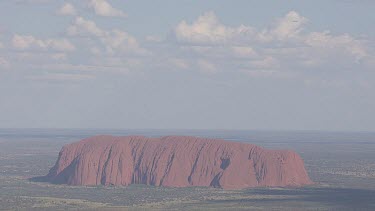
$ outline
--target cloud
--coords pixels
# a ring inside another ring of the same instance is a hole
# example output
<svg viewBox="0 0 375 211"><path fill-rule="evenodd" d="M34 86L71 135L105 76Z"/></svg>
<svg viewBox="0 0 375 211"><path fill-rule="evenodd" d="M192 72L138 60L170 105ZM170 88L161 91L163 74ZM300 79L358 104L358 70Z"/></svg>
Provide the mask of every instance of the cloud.
<svg viewBox="0 0 375 211"><path fill-rule="evenodd" d="M278 40L284 40L288 38L297 38L300 33L303 29L303 26L308 22L306 18L303 17L294 11L289 11L284 17L277 20L274 26L268 29L257 29L253 27L244 25L240 25L236 27L227 26L221 23L214 12L207 12L200 16L195 21L190 24L185 21L182 21L175 27L174 32L177 41L189 43L200 44L236 44L256 42L268 42Z"/></svg>
<svg viewBox="0 0 375 211"><path fill-rule="evenodd" d="M214 74L218 72L218 70L216 66L212 63L208 61L204 60L203 61L202 59L197 61L197 65L200 71L207 74Z"/></svg>
<svg viewBox="0 0 375 211"><path fill-rule="evenodd" d="M189 62L185 61L187 60L176 58L168 58L167 60L167 64L168 63L173 66L179 69L185 69L189 68L190 64L189 66Z"/></svg>
<svg viewBox="0 0 375 211"><path fill-rule="evenodd" d="M237 27L233 27L227 26L221 23L213 12L207 12L200 16L190 24L185 21L181 21L174 29L174 34L178 42L196 45L224 45L249 46L261 46L266 44L264 43L275 42L279 44L296 45L306 44L312 47L320 47L324 46L334 48L340 48L349 45L349 48L352 53L365 56L365 49L362 43L358 40L347 34L341 35L331 35L328 31L318 32L303 33L305 26L308 22L308 19L302 16L295 11L290 11L283 18L278 18L273 26L267 28L259 29L249 26L241 25Z"/></svg>
<svg viewBox="0 0 375 211"><path fill-rule="evenodd" d="M184 21L178 24L175 29L175 33L177 40L182 41L193 42L197 43L212 42L222 42L227 40L231 35L232 30L225 27L224 25L220 24L217 18L213 12L208 12L200 16L199 16L197 20L190 25Z"/></svg>
<svg viewBox="0 0 375 211"><path fill-rule="evenodd" d="M19 65L25 64L27 66L33 64L40 64L48 62L52 62L54 63L67 60L68 58L66 53L64 52L59 52L39 51L17 51L10 54L10 59L15 62L18 66Z"/></svg>
<svg viewBox="0 0 375 211"><path fill-rule="evenodd" d="M300 33L302 32L304 25L308 22L307 18L304 17L300 15L296 12L294 11L290 11L283 17L278 19L273 29L261 31L258 36L260 40L267 41L280 40L295 39L299 39Z"/></svg>
<svg viewBox="0 0 375 211"><path fill-rule="evenodd" d="M270 56L265 56L267 57L257 60L253 60L248 62L251 68L260 69L274 69L274 68L279 66L279 62L274 58Z"/></svg>
<svg viewBox="0 0 375 211"><path fill-rule="evenodd" d="M183 42L199 44L224 44L230 41L234 41L233 39L237 37L249 35L251 36L254 32L253 28L244 26L242 25L238 27L234 28L226 26L220 23L216 15L212 12L207 12L202 15L198 17L198 19L191 24L189 24L185 21L180 22L175 28L174 31L175 36L178 41Z"/></svg>
<svg viewBox="0 0 375 211"><path fill-rule="evenodd" d="M29 77L33 80L52 81L79 81L95 79L95 76L87 74L78 74L60 73L48 73L42 75L36 76Z"/></svg>
<svg viewBox="0 0 375 211"><path fill-rule="evenodd" d="M237 27L233 27L227 26L221 23L213 12L207 12L200 16L193 22L189 25L186 21L182 21L175 27L174 32L177 41L194 44L201 44L208 45L206 44L233 45L239 45L269 42L280 41L284 41L288 39L294 39L295 41L300 39L300 34L303 30L304 26L308 21L307 18L303 17L294 11L290 11L283 17L278 19L272 27L260 29L257 29L251 26L241 25Z"/></svg>
<svg viewBox="0 0 375 211"><path fill-rule="evenodd" d="M132 36L126 32L118 29L115 29L107 31L102 29L97 26L95 22L87 20L82 17L77 17L69 27L67 31L69 36L90 36L95 38L99 40L104 46L105 52L109 54L126 53L131 53L141 55L147 54L146 50L140 47L136 39ZM95 48L91 48L95 54L99 53L98 49L94 47Z"/></svg>
<svg viewBox="0 0 375 211"><path fill-rule="evenodd" d="M356 40L356 39L347 34L335 36L331 34L328 30L323 32L313 32L306 36L305 43L310 46L314 48L317 48L325 50L342 50L354 56L356 60L357 61L367 56L368 56L368 54L363 44L360 40Z"/></svg>
<svg viewBox="0 0 375 211"><path fill-rule="evenodd" d="M299 35L302 30L304 25L307 23L307 18L303 17L296 12L295 11L291 11L287 13L285 17L284 17L279 20L277 25L273 32L279 39L293 38Z"/></svg>
<svg viewBox="0 0 375 211"><path fill-rule="evenodd" d="M58 61L62 60L66 60L67 58L67 57L66 53L53 53L55 54L50 54L51 59L58 60Z"/></svg>
<svg viewBox="0 0 375 211"><path fill-rule="evenodd" d="M111 63L107 63L103 66L102 61L93 61L92 63L88 64L82 64L60 63L48 63L32 65L28 65L28 68L32 68L33 69L49 71L54 70L52 71L67 72L82 72L86 74L95 76L96 73L102 72L109 73L122 74L126 74L130 72L130 71L126 64L126 60L122 65L108 65Z"/></svg>
<svg viewBox="0 0 375 211"><path fill-rule="evenodd" d="M71 4L69 3L65 3L57 12L57 14L61 15L70 16L76 15L76 11L75 7Z"/></svg>
<svg viewBox="0 0 375 211"><path fill-rule="evenodd" d="M180 51L187 55L191 55L198 61L203 60L212 64L229 69L246 70L252 70L252 75L259 74L265 76L274 76L276 71L281 71L287 75L293 75L291 71L302 71L308 68L327 68L333 61L338 65L342 67L347 67L355 65L360 62L368 64L371 58L364 42L348 34L341 34L335 35L327 31L320 32L308 31L308 27L309 20L295 11L290 11L285 16L278 18L271 24L262 28L258 28L244 25L234 26L229 26L222 24L213 12L206 12L190 23L184 20L177 24L173 30L174 40Z"/></svg>
<svg viewBox="0 0 375 211"><path fill-rule="evenodd" d="M148 51L140 46L135 38L126 32L118 29L112 29L106 30L100 27L94 22L81 17L75 17L67 28L66 38L57 39L53 38L43 39L28 35L15 34L11 39L11 45L18 51L13 51L9 53L11 59L18 70L31 70L35 72L42 71L52 71L66 73L70 73L89 72L89 74L94 76L100 72L119 74L125 74L139 70L144 60L138 58L148 56ZM49 75L38 79L54 79L61 78L74 80L73 77L77 77L76 75L72 76L60 75ZM69 40L72 40L77 47L72 44ZM79 60L75 60L76 56L79 55ZM72 53L73 49L76 52Z"/></svg>
<svg viewBox="0 0 375 211"><path fill-rule="evenodd" d="M157 70L195 71L209 77L222 76L230 74L236 76L287 78L296 77L308 77L322 71L334 71L364 68L370 69L375 66L375 57L366 40L361 40L349 34L337 34L326 31L309 31L309 20L295 11L291 11L276 19L268 25L260 27L256 27L245 25L224 25L213 12L207 12L190 22L182 20L171 29L172 35L167 37L149 36L142 39L145 43L141 45L138 39L123 29L103 27L95 22L80 16L73 18L71 22L66 29L66 37L56 38L41 38L37 36L14 34L9 45L16 49L0 59L0 64L2 68L11 64L16 69L31 69L35 71L51 71L67 73L81 73L95 76L104 72L117 74L128 73L143 73ZM75 75L47 75L43 76L45 80L55 78L79 78ZM63 14L74 14L68 11Z"/></svg>
<svg viewBox="0 0 375 211"><path fill-rule="evenodd" d="M87 20L82 17L76 17L72 24L72 25L69 26L67 31L69 36L84 36L93 35L99 37L103 36L104 35L104 31L97 26L95 22L88 20Z"/></svg>
<svg viewBox="0 0 375 211"><path fill-rule="evenodd" d="M33 48L36 49L49 50L47 49L58 51L73 51L76 49L74 45L69 41L66 39L45 39L47 40L38 39L32 36L28 35L21 35L15 34L12 39L12 44L16 49L25 50Z"/></svg>
<svg viewBox="0 0 375 211"><path fill-rule="evenodd" d="M11 67L10 66L10 65L9 61L4 58L0 57L0 67L7 68Z"/></svg>
<svg viewBox="0 0 375 211"><path fill-rule="evenodd" d="M258 55L255 50L251 47L245 46L235 46L231 48L232 50L233 55L237 56L235 57L248 58L253 58L258 56Z"/></svg>
<svg viewBox="0 0 375 211"><path fill-rule="evenodd" d="M50 3L50 0L15 0L16 3L29 4L41 4Z"/></svg>
<svg viewBox="0 0 375 211"><path fill-rule="evenodd" d="M254 78L266 78L273 77L273 78L277 77L281 78L279 73L277 71L273 70L256 69L250 68L252 69L241 69L241 73L242 72L247 75Z"/></svg>
<svg viewBox="0 0 375 211"><path fill-rule="evenodd" d="M150 35L145 37L146 41L151 42L162 42L163 40L164 39L158 36Z"/></svg>
<svg viewBox="0 0 375 211"><path fill-rule="evenodd" d="M126 17L127 15L123 12L120 10L114 8L105 0L90 0L89 3L89 7L94 9L95 13L96 14L100 16L113 17Z"/></svg>

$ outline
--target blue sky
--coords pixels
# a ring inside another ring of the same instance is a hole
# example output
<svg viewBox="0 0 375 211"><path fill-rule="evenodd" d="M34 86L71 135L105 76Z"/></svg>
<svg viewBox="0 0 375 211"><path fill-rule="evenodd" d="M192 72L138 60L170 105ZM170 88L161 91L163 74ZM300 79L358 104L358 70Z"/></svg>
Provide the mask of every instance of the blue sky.
<svg viewBox="0 0 375 211"><path fill-rule="evenodd" d="M0 2L0 127L9 128L47 127L53 128L129 128L230 129L371 131L375 131L375 29L374 3L370 1L279 1L156 1L85 0L81 1L17 0Z"/></svg>

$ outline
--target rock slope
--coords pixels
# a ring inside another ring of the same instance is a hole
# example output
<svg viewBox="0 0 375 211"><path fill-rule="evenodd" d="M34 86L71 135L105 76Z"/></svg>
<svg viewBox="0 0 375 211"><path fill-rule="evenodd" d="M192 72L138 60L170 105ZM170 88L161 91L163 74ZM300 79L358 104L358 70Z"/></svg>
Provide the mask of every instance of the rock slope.
<svg viewBox="0 0 375 211"><path fill-rule="evenodd" d="M268 150L251 144L231 142L217 139L211 139L181 136L170 136L158 138L152 138L139 136L116 137L112 136L95 136L65 146L62 148L55 166L51 168L49 173L46 177L49 182L61 184L78 185L115 185L144 184L158 186L180 187L195 186L205 186L218 187L226 189L237 189L262 186L276 186L280 187L289 186L300 186L312 184L305 170L303 161L297 153L287 150Z"/></svg>

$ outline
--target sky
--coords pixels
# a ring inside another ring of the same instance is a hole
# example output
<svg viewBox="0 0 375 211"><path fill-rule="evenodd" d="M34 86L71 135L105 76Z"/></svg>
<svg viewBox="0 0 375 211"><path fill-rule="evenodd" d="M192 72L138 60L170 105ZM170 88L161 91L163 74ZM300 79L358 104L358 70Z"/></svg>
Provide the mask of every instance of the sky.
<svg viewBox="0 0 375 211"><path fill-rule="evenodd" d="M312 130L335 131L375 131L375 2L370 0L358 1L347 0L317 1L261 1L239 0L235 1L215 0L200 1L90 0L2 0L0 4L0 128L103 128L136 129L217 129L240 130Z"/></svg>

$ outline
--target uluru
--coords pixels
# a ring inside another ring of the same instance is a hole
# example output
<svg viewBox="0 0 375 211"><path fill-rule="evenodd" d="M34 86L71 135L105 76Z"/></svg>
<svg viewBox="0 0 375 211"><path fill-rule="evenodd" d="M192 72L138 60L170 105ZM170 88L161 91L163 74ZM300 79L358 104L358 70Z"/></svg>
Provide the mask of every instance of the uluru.
<svg viewBox="0 0 375 211"><path fill-rule="evenodd" d="M143 184L156 186L177 187L199 186L214 187L226 189L239 189L255 187L296 187L313 184L305 169L303 160L296 152L289 150L270 150L251 144L214 139L185 136L170 136L155 138L140 136L124 136L120 137L105 135L87 138L67 145L61 149L56 163L45 177L49 182L60 184L93 186L98 185L111 185L126 186L132 184Z"/></svg>

